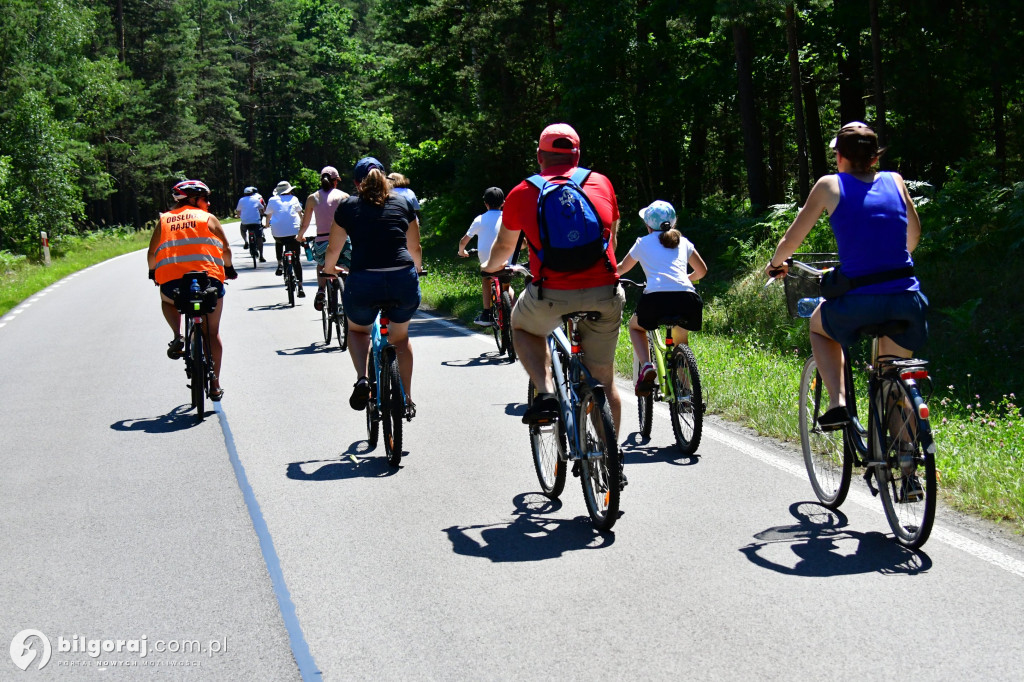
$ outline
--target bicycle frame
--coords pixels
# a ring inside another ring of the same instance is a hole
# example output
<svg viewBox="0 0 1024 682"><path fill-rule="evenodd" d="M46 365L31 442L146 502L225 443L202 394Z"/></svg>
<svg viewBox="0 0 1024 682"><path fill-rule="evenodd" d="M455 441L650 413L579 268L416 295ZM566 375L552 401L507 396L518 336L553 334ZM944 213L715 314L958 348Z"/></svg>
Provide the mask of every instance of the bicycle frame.
<svg viewBox="0 0 1024 682"><path fill-rule="evenodd" d="M596 389L602 385L593 378L580 359L578 339L573 331L573 342L570 342L563 329L559 326L548 337L548 343L553 369L555 390L559 400L560 414L570 446L569 458L574 460L589 457L581 438L583 431L576 422L574 415L580 402L578 387L585 383ZM569 357L568 372L564 372L559 354L559 350Z"/></svg>
<svg viewBox="0 0 1024 682"><path fill-rule="evenodd" d="M666 358L670 351L670 347L666 340L672 337L667 335L665 342L661 339L660 329L652 329L647 332L648 339L654 351L652 355L652 361L656 368L662 401L670 402L675 398L673 383L669 380L669 376Z"/></svg>
<svg viewBox="0 0 1024 682"><path fill-rule="evenodd" d="M383 313L379 313L371 328L371 344L370 353L372 354L375 373L375 386L379 387L376 393L375 402L379 416L382 400L382 393L379 389L381 382L381 374L383 370L385 356L395 353L394 348L390 343L388 333L389 318ZM399 376L399 387L405 404L405 391Z"/></svg>

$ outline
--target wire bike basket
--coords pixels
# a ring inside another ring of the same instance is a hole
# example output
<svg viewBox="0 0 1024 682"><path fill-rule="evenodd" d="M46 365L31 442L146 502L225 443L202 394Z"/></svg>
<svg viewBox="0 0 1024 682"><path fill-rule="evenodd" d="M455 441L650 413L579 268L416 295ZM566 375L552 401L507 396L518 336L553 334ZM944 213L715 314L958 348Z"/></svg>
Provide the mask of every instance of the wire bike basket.
<svg viewBox="0 0 1024 682"><path fill-rule="evenodd" d="M812 275L794 267L790 267L788 274L783 280L788 312L790 317L799 318L797 307L799 300L805 298L817 298L821 296L820 287L820 276ZM793 258L818 269L827 269L839 266L838 253L796 253Z"/></svg>

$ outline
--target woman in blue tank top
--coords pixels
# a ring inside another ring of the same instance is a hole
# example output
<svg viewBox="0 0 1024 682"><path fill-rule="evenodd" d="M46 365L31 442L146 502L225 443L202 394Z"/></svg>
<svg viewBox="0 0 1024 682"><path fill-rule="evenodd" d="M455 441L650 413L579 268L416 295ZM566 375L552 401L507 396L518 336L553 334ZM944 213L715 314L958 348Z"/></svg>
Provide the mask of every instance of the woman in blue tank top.
<svg viewBox="0 0 1024 682"><path fill-rule="evenodd" d="M927 341L926 315L928 303L913 272L911 253L918 244L921 230L920 220L903 179L899 174L872 170L881 154L876 133L860 121L843 126L830 145L836 154L837 174L823 176L816 182L794 221L780 241L766 269L767 274L782 277L789 271L785 261L793 255L823 212L827 211L835 238L843 274L852 279L874 276L875 282L854 288L842 296L819 305L810 318L810 337L813 354L829 394L829 409L818 422L823 426L839 426L849 421L843 390L843 345L852 345L862 327L894 320L906 320L909 325L906 332L880 339L879 354L908 357Z"/></svg>

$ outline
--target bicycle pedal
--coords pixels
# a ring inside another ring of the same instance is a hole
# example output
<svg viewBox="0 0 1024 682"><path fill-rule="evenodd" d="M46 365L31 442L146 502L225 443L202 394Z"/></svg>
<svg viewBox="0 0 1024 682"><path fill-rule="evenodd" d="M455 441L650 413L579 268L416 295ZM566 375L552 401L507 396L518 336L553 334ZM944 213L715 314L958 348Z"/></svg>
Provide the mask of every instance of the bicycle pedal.
<svg viewBox="0 0 1024 682"><path fill-rule="evenodd" d="M572 470L572 475L575 477L580 477L581 473L581 465L579 460L574 460Z"/></svg>

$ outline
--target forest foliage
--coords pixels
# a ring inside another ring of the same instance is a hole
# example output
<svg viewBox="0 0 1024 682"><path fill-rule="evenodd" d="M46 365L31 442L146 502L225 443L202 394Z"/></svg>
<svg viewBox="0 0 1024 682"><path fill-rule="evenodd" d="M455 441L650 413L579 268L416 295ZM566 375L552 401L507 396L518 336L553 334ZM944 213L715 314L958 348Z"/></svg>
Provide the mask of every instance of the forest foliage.
<svg viewBox="0 0 1024 682"><path fill-rule="evenodd" d="M1010 0L801 0L390 0L20 0L0 3L0 251L36 256L40 229L57 236L105 225L144 225L169 205L168 187L182 177L202 178L214 189L214 211L227 216L245 185L257 185L266 196L281 178L309 191L319 168L329 163L346 172L361 155L372 154L412 178L415 191L429 203L427 239L455 240L481 206L479 198L487 185L510 188L534 168L537 134L550 121L568 121L582 134L583 163L611 177L624 215L622 246L640 229L634 211L656 197L676 204L686 233L709 259L724 302L733 279L749 270L818 177L829 171L828 141L842 121L867 120L888 147L882 166L900 171L918 196L925 230L923 273L939 326L977 337L978 354L991 346L1012 356L1021 349L1020 315L1006 323L1012 334L984 322L1000 315L1000 279L974 268L961 279L943 275L965 258L1015 274L1024 240L1024 80L1016 66L1024 60L1024 5Z"/></svg>

